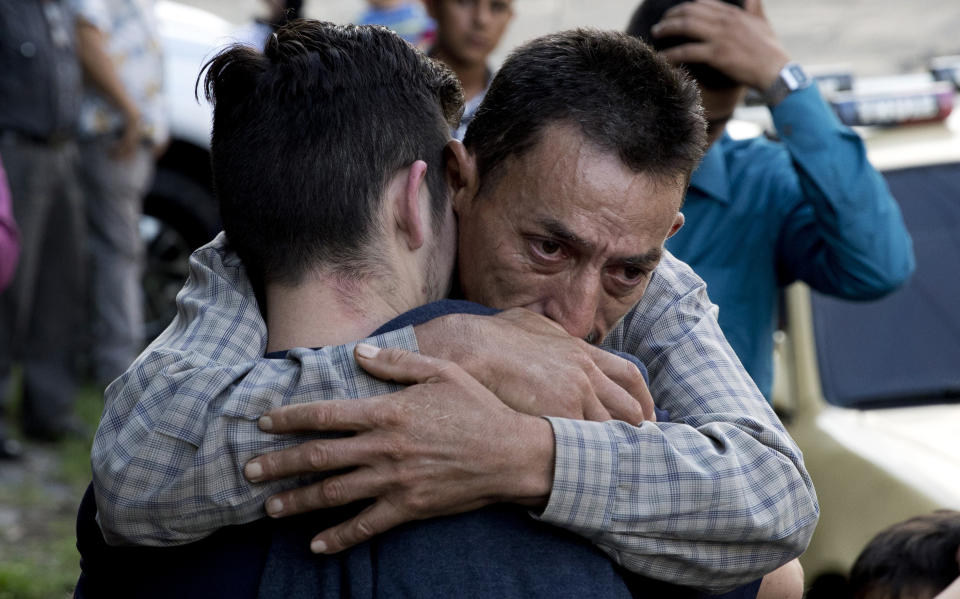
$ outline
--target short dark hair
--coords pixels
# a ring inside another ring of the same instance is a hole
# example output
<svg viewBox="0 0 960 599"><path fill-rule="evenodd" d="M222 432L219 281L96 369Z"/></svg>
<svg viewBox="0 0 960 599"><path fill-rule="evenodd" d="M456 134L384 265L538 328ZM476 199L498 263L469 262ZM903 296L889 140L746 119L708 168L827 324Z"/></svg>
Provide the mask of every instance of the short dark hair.
<svg viewBox="0 0 960 599"><path fill-rule="evenodd" d="M930 592L931 596L941 591L960 575L960 567L957 562L957 554L960 547L960 511L942 510L933 513L912 518L883 530L872 539L860 554L851 570L850 579L851 594L855 599L871 596L895 599L921 592Z"/></svg>
<svg viewBox="0 0 960 599"><path fill-rule="evenodd" d="M310 20L294 20L269 37L263 53L237 44L207 63L204 93L214 106L211 158L215 190L226 234L257 286L272 282L296 284L307 271L321 263L351 274L367 273L377 246L377 215L387 179L399 169L421 158L428 163L427 184L432 197L433 225L438 229L448 202L443 153L449 138L449 128L459 120L464 100L459 81L448 68L422 54L384 27L340 25Z"/></svg>
<svg viewBox="0 0 960 599"><path fill-rule="evenodd" d="M661 38L654 37L651 32L653 26L661 20L665 12L675 6L691 0L644 0L635 11L627 27L627 33L652 45L657 52L698 40L684 36L673 36ZM705 88L715 90L731 89L740 85L740 83L713 67L702 63L689 63L682 65L696 81ZM721 0L727 3L743 8L744 0Z"/></svg>
<svg viewBox="0 0 960 599"><path fill-rule="evenodd" d="M659 178L689 177L701 158L706 144L705 122L696 85L642 42L619 32L578 29L548 35L532 40L511 53L497 74L466 133L464 143L475 155L482 185L511 155L521 155L535 146L547 124L570 124L578 127L586 139L599 148L615 154L633 171L648 173Z"/></svg>

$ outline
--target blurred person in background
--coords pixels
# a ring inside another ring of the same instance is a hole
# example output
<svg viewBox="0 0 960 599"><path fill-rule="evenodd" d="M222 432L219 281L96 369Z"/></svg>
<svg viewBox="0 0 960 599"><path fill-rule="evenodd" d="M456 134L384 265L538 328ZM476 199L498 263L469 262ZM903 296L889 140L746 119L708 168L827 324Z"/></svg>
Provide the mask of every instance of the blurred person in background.
<svg viewBox="0 0 960 599"><path fill-rule="evenodd" d="M4 290L10 283L16 268L17 260L19 256L19 232L17 228L12 210L9 186L3 165L0 159L0 291Z"/></svg>
<svg viewBox="0 0 960 599"><path fill-rule="evenodd" d="M0 404L7 404L12 394L10 382L13 361L18 360L22 367L22 402L20 414L26 437L54 441L77 429L71 415L76 393L75 357L79 348L83 300L83 209L78 187L76 131L82 81L76 55L72 14L64 2L52 0L20 0L0 3L0 153L8 179L13 207L21 234L21 257L11 285L0 297ZM19 454L19 445L7 437L5 424L0 413L0 457L11 458Z"/></svg>
<svg viewBox="0 0 960 599"><path fill-rule="evenodd" d="M73 0L76 13L77 48L86 81L80 115L81 171L88 231L90 303L91 355L93 375L104 386L122 373L145 345L141 283L144 250L138 227L143 201L153 177L155 158L167 144L168 132L162 97L163 64L152 0Z"/></svg>
<svg viewBox="0 0 960 599"><path fill-rule="evenodd" d="M915 517L893 525L877 534L862 551L851 569L849 594L854 599L957 599L960 595L960 511L942 510L933 513Z"/></svg>
<svg viewBox="0 0 960 599"><path fill-rule="evenodd" d="M366 10L357 18L356 23L360 25L382 25L392 30L408 42L421 49L427 49L434 43L436 35L436 24L433 19L428 16L420 0L368 0Z"/></svg>
<svg viewBox="0 0 960 599"><path fill-rule="evenodd" d="M914 269L912 246L898 207L881 175L869 164L860 136L840 123L798 63L791 61L764 15L760 0L645 0L635 12L626 32L650 43L672 62L684 66L699 84L708 123L709 150L691 180L684 207L687 225L666 244L669 250L688 264L708 283L710 297L720 308L719 323L733 349L766 398L770 399L773 364L773 335L778 323L778 295L780 288L799 279L820 292L848 299L863 300L876 299L903 285ZM762 138L735 140L723 131L748 87L760 91L770 110L780 141Z"/></svg>
<svg viewBox="0 0 960 599"><path fill-rule="evenodd" d="M464 111L459 127L453 131L453 137L462 141L467 128L482 100L493 77L493 72L488 63L489 57L496 48L514 15L513 0L426 0L427 11L437 24L436 42L428 52L430 56L443 62L455 72L461 82L466 100Z"/></svg>
<svg viewBox="0 0 960 599"><path fill-rule="evenodd" d="M236 41L262 51L265 46L267 38L281 26L290 20L301 18L303 10L303 0L260 0L266 14L254 18L253 21L239 27L234 35Z"/></svg>

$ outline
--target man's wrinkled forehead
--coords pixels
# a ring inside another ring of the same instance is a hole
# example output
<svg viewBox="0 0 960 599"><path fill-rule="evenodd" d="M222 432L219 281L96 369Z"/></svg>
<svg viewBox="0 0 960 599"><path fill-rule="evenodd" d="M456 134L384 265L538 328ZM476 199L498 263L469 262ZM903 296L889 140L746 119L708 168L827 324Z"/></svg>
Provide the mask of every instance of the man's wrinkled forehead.
<svg viewBox="0 0 960 599"><path fill-rule="evenodd" d="M556 163L531 162L531 158L538 153L544 143L552 145L565 144L578 154L615 157L622 169L638 176L642 176L654 185L654 192L651 197L675 197L672 191L678 188L684 189L688 186L692 172L661 173L634 169L621 159L614 148L608 148L589 137L578 125L564 121L548 122L530 135L530 143L517 148L482 176L478 184L477 199L494 198L504 201L510 201L516 191L531 175L537 176L561 166ZM683 205L684 194L679 194L675 207L678 212Z"/></svg>
<svg viewBox="0 0 960 599"><path fill-rule="evenodd" d="M510 213L514 224L524 223L528 230L534 222L548 221L563 224L571 235L559 234L551 227L533 227L572 247L605 245L639 230L658 230L663 224L665 235L681 204L686 183L685 174L671 177L656 177L631 169L615 152L590 141L576 125L562 122L551 124L531 138L536 140L535 144L511 155L498 166L485 183L481 182L476 201L481 203L492 202L499 207L495 212L479 212L488 218L495 213ZM573 234L582 239L593 238L590 243L568 243ZM466 226L475 226L483 223L471 223Z"/></svg>

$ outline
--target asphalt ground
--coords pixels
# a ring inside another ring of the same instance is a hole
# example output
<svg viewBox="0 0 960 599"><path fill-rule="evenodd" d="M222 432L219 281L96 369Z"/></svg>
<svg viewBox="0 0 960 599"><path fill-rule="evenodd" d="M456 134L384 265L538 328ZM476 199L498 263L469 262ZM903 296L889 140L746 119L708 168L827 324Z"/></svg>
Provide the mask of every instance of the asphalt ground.
<svg viewBox="0 0 960 599"><path fill-rule="evenodd" d="M930 56L960 54L960 0L765 0L765 9L784 45L793 58L806 65L847 64L860 76L897 74L922 70ZM516 17L493 59L498 64L513 47L527 39L549 32L580 26L623 29L637 3L635 0L515 0ZM364 8L364 0L305 0L306 16L338 22L348 22ZM258 0L179 0L206 9L236 23L249 19L259 11Z"/></svg>

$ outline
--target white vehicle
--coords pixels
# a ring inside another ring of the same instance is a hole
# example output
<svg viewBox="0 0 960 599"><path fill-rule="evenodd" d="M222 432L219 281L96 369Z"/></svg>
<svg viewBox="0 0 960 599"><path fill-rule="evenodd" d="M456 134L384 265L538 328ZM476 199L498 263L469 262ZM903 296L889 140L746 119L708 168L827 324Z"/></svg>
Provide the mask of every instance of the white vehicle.
<svg viewBox="0 0 960 599"><path fill-rule="evenodd" d="M807 553L802 557L808 584L832 574L846 574L861 549L880 530L896 522L937 509L960 509L960 311L955 306L960 293L960 110L943 121L901 126L857 128L866 143L870 160L882 172L900 206L913 241L917 264L914 276L903 288L875 302L850 302L822 296L799 282L786 290L783 330L778 333L773 402L804 454L821 506L821 519ZM938 84L925 88L942 98L944 88ZM873 89L867 97L882 102L882 97ZM820 596L829 596L829 589L822 587ZM877 115L872 107L863 114ZM922 108L922 100L910 105Z"/></svg>
<svg viewBox="0 0 960 599"><path fill-rule="evenodd" d="M188 257L192 250L210 240L220 229L218 210L212 194L209 149L211 126L211 108L203 98L202 86L198 87L199 101L195 95L195 85L203 64L215 55L217 50L233 41L234 25L206 11L174 2L160 1L155 7L164 55L164 95L171 128L171 144L159 161L153 186L145 200L140 229L147 247L147 263L144 275L145 302L148 341L153 339L170 321L175 313L174 299L186 277Z"/></svg>

